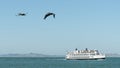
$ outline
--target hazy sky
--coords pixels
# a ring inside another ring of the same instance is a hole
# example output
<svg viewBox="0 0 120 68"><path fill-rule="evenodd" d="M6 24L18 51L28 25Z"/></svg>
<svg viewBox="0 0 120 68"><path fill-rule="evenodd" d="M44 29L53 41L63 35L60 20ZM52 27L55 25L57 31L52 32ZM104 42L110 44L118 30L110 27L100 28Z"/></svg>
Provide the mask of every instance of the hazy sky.
<svg viewBox="0 0 120 68"><path fill-rule="evenodd" d="M0 0L0 50L0 54L15 53L29 53L31 52L36 53L49 54L54 55L52 54L61 55L65 55L66 51L73 50L76 48L81 49L87 48L92 49L97 49L105 53L120 53L120 0ZM48 12L52 12L56 14L56 18L55 19L51 16L44 20L43 19L44 15ZM21 17L16 15L21 12L23 12L27 13L27 16Z"/></svg>

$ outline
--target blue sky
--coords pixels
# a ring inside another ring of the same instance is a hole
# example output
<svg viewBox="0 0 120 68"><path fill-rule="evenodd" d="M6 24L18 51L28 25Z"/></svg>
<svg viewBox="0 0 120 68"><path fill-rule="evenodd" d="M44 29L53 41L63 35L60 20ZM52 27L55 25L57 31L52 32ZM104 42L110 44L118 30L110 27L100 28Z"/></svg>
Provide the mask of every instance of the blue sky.
<svg viewBox="0 0 120 68"><path fill-rule="evenodd" d="M37 53L48 54L65 55L66 51L73 50L76 48L81 49L87 48L92 49L97 49L105 53L119 53L120 51L120 5L120 1L118 0L67 0L0 0L0 28L0 52L1 54L14 53L32 53L30 52ZM48 12L53 12L57 15L55 19L51 16L44 20L43 19L44 15ZM17 16L15 15L21 12L29 13L27 14L28 15L23 17Z"/></svg>

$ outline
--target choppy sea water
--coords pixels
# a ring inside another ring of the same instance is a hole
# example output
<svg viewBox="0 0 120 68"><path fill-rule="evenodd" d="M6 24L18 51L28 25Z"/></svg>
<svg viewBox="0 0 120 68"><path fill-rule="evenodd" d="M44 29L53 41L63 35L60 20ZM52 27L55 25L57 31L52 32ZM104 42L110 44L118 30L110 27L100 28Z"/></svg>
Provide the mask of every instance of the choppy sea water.
<svg viewBox="0 0 120 68"><path fill-rule="evenodd" d="M0 60L0 68L120 68L120 57L118 58L119 57L114 58L116 57L107 58L103 60L65 60L64 57L39 57L35 58L29 57L1 57Z"/></svg>

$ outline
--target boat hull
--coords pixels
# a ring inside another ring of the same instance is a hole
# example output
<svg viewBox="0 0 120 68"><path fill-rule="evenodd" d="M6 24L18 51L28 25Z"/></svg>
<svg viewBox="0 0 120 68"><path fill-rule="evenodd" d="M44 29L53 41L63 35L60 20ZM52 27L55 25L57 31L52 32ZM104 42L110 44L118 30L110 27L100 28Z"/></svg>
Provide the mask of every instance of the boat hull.
<svg viewBox="0 0 120 68"><path fill-rule="evenodd" d="M74 56L66 55L66 59L69 60L94 60L101 59L105 59L105 55L101 55L89 56L91 55L87 56Z"/></svg>

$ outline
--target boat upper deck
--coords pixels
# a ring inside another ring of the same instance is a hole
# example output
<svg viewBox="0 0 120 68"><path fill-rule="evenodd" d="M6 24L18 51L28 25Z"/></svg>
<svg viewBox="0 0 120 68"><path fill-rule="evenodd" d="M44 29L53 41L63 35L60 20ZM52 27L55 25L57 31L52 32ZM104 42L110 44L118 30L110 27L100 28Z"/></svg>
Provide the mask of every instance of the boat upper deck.
<svg viewBox="0 0 120 68"><path fill-rule="evenodd" d="M98 54L99 56L99 51L97 50L89 50L86 48L85 50L81 50L75 49L75 51L69 52L66 54Z"/></svg>

